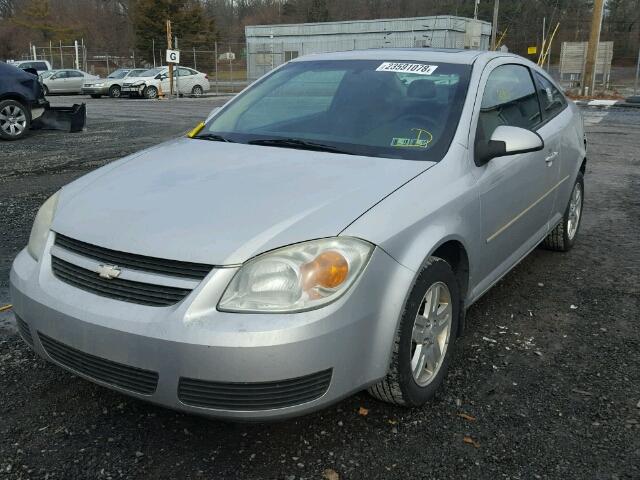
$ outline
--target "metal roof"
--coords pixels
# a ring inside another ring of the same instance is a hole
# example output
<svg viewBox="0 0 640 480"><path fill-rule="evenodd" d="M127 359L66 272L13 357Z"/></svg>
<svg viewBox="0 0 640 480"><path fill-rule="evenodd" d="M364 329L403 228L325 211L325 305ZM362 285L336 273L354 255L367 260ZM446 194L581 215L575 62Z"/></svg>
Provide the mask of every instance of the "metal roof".
<svg viewBox="0 0 640 480"><path fill-rule="evenodd" d="M425 48L382 48L380 49L357 50L338 52L311 54L296 58L292 62L302 61L325 60L384 60L391 61L395 60L402 61L426 61L461 64L471 64L480 56L492 57L509 56L508 54L498 52L474 50L445 49Z"/></svg>

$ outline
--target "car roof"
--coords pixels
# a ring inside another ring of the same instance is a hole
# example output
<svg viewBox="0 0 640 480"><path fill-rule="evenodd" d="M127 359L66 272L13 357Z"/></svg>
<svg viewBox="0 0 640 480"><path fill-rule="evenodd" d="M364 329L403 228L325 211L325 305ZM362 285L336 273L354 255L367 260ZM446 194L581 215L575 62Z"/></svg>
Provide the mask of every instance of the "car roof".
<svg viewBox="0 0 640 480"><path fill-rule="evenodd" d="M501 52L461 49L416 48L379 48L377 49L357 50L338 52L311 54L299 57L291 61L340 60L377 60L428 61L445 63L464 64L471 65L480 57L486 57L487 62L490 58L507 56L518 57L515 55Z"/></svg>

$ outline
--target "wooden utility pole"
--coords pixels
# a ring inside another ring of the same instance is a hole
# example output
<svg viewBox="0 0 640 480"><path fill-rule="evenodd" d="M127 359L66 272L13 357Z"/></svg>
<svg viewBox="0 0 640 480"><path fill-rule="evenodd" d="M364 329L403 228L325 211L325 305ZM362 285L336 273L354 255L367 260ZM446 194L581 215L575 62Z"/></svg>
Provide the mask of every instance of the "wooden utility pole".
<svg viewBox="0 0 640 480"><path fill-rule="evenodd" d="M172 40L171 21L167 19L166 23L167 41L167 49L170 50L172 49ZM169 68L169 72L170 94L173 95L173 63L169 63L168 68Z"/></svg>
<svg viewBox="0 0 640 480"><path fill-rule="evenodd" d="M596 65L598 48L599 44L604 4L604 0L594 0L594 4L589 39L583 79L581 87L581 94L585 95L589 94L592 95L595 87Z"/></svg>
<svg viewBox="0 0 640 480"><path fill-rule="evenodd" d="M495 0L494 3L494 7L492 27L491 38L491 50L496 50L496 38L498 18L499 4L499 0Z"/></svg>

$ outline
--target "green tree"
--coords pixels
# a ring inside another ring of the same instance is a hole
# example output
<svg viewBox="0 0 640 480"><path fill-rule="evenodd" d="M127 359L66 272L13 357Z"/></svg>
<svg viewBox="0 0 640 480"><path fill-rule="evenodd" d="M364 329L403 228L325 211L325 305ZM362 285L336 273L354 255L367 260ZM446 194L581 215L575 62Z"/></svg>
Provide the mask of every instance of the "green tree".
<svg viewBox="0 0 640 480"><path fill-rule="evenodd" d="M20 13L10 20L15 25L34 32L40 36L42 40L68 40L72 38L76 32L75 29L66 26L52 16L49 0L31 0Z"/></svg>
<svg viewBox="0 0 640 480"><path fill-rule="evenodd" d="M136 49L141 55L147 59L153 58L152 45L155 40L156 49L166 49L166 19L171 20L173 37L179 37L179 46L204 45L212 43L215 39L215 31L214 20L206 14L202 2L198 0L136 0L133 6L132 17Z"/></svg>

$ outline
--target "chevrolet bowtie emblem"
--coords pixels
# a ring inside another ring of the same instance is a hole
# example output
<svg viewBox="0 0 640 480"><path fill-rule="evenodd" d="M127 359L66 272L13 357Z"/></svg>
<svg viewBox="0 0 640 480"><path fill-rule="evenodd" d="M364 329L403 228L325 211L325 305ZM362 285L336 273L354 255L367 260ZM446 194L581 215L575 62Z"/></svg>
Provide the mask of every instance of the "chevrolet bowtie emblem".
<svg viewBox="0 0 640 480"><path fill-rule="evenodd" d="M110 265L100 264L98 267L97 272L101 278L112 279L116 278L120 275L121 271L118 267L114 265Z"/></svg>

